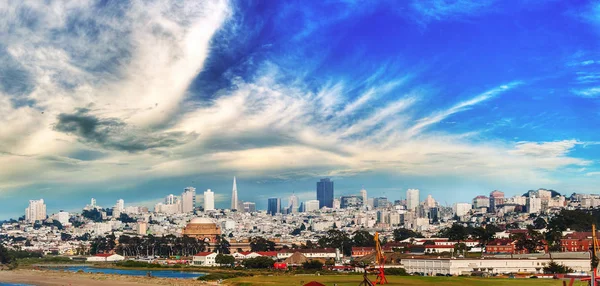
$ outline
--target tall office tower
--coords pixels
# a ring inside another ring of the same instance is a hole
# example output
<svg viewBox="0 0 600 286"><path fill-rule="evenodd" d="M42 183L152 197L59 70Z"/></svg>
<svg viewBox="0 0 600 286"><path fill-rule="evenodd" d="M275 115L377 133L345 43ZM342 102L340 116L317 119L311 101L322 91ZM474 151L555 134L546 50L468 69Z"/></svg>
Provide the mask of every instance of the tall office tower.
<svg viewBox="0 0 600 286"><path fill-rule="evenodd" d="M368 200L366 188L365 190L364 187L363 187L360 192L360 196L362 197L362 203L363 205L367 205L367 200Z"/></svg>
<svg viewBox="0 0 600 286"><path fill-rule="evenodd" d="M268 200L268 204L267 213L273 215L280 213L281 207L281 199L279 198L269 198Z"/></svg>
<svg viewBox="0 0 600 286"><path fill-rule="evenodd" d="M256 204L253 202L243 202L243 208L244 212L251 213L256 211Z"/></svg>
<svg viewBox="0 0 600 286"><path fill-rule="evenodd" d="M320 203L319 208L326 207L332 208L333 206L334 188L334 182L332 181L328 178L325 178L320 180L320 182L317 182L317 199Z"/></svg>
<svg viewBox="0 0 600 286"><path fill-rule="evenodd" d="M194 211L196 199L196 189L193 187L186 187L183 192L181 196L181 204L182 212L186 213Z"/></svg>
<svg viewBox="0 0 600 286"><path fill-rule="evenodd" d="M118 199L114 207L117 211L122 212L123 212L125 208L124 204L124 200L122 199Z"/></svg>
<svg viewBox="0 0 600 286"><path fill-rule="evenodd" d="M420 200L419 194L419 190L417 189L408 189L406 193L407 207L408 210L415 211L419 204Z"/></svg>
<svg viewBox="0 0 600 286"><path fill-rule="evenodd" d="M469 212L472 208L472 204L468 203L454 203L453 208L453 214L456 216L462 217L463 216L469 213Z"/></svg>
<svg viewBox="0 0 600 286"><path fill-rule="evenodd" d="M45 220L46 218L46 206L43 199L39 199L41 200L30 200L29 202L29 206L26 208L25 213L25 217L27 222L31 222L32 223L36 221L37 220Z"/></svg>
<svg viewBox="0 0 600 286"><path fill-rule="evenodd" d="M211 211L215 209L214 200L214 193L209 189L207 189L204 193L204 211Z"/></svg>
<svg viewBox="0 0 600 286"><path fill-rule="evenodd" d="M505 197L503 192L495 190L496 191L491 192L490 194L489 201L490 201L488 210L489 210L490 213L495 213L497 208L497 206L504 204Z"/></svg>
<svg viewBox="0 0 600 286"><path fill-rule="evenodd" d="M239 207L237 189L236 178L234 175L233 182L232 194L231 203L231 210L237 210Z"/></svg>
<svg viewBox="0 0 600 286"><path fill-rule="evenodd" d="M298 211L298 197L293 194L292 194L289 199L288 206L288 212L291 213L297 213Z"/></svg>

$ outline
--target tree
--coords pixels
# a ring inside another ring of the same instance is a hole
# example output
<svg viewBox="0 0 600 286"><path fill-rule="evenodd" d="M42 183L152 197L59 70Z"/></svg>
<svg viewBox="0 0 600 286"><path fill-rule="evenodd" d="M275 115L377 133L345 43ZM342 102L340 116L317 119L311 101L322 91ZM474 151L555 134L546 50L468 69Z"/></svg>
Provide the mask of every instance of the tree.
<svg viewBox="0 0 600 286"><path fill-rule="evenodd" d="M214 252L216 252L224 254L230 254L230 244L228 240L222 235L217 237L217 244L214 249Z"/></svg>
<svg viewBox="0 0 600 286"><path fill-rule="evenodd" d="M567 266L560 264L558 264L553 261L551 261L548 265L543 268L544 273L549 274L562 274L573 273L574 271L573 269Z"/></svg>
<svg viewBox="0 0 600 286"><path fill-rule="evenodd" d="M469 234L469 232L466 227L460 224L456 223L454 223L451 227L441 230L438 234L439 237L445 237L449 239L451 241L465 241Z"/></svg>
<svg viewBox="0 0 600 286"><path fill-rule="evenodd" d="M335 229L330 229L325 236L321 237L318 241L318 245L323 248L330 248L341 249L345 256L351 256L352 250L352 241L346 232Z"/></svg>
<svg viewBox="0 0 600 286"><path fill-rule="evenodd" d="M222 253L218 254L217 255L215 259L215 263L222 265L233 266L235 262L235 258L233 256L229 255L221 254Z"/></svg>
<svg viewBox="0 0 600 286"><path fill-rule="evenodd" d="M481 247L482 245L482 250L488 243L494 239L497 228L492 225L488 225L486 228L482 227L473 228L472 235L479 243Z"/></svg>
<svg viewBox="0 0 600 286"><path fill-rule="evenodd" d="M518 250L525 250L529 253L536 253L539 247L541 247L544 245L543 240L543 235L536 231L533 226L529 225L527 233L519 233L512 236L516 241L515 245Z"/></svg>
<svg viewBox="0 0 600 286"><path fill-rule="evenodd" d="M297 228L293 230L290 234L294 236L297 236L301 234L301 229L299 228Z"/></svg>
<svg viewBox="0 0 600 286"><path fill-rule="evenodd" d="M309 261L305 261L302 265L302 267L306 270L319 270L323 269L323 263L318 260L311 260Z"/></svg>
<svg viewBox="0 0 600 286"><path fill-rule="evenodd" d="M255 237L251 239L250 245L251 251L274 251L275 249L275 243L266 239L262 237Z"/></svg>
<svg viewBox="0 0 600 286"><path fill-rule="evenodd" d="M435 242L431 240L426 240L423 244L424 246L429 245L435 245Z"/></svg>
<svg viewBox="0 0 600 286"><path fill-rule="evenodd" d="M352 241L354 246L359 247L371 247L375 246L374 236L372 235L367 231L362 230L358 230L353 233L353 236Z"/></svg>
<svg viewBox="0 0 600 286"><path fill-rule="evenodd" d="M244 267L252 269L264 269L273 267L274 263L274 260L268 257L263 256L259 256L259 257L252 258L248 258L243 261L242 264Z"/></svg>
<svg viewBox="0 0 600 286"><path fill-rule="evenodd" d="M121 213L119 218L117 219L124 223L132 223L136 222L136 219L132 218L127 214L125 213Z"/></svg>
<svg viewBox="0 0 600 286"><path fill-rule="evenodd" d="M7 264L11 263L12 259L13 259L11 255L10 256L8 250L3 246L5 245L0 244L0 264Z"/></svg>
<svg viewBox="0 0 600 286"><path fill-rule="evenodd" d="M72 235L67 233L63 233L65 232L61 233L61 240L63 241L67 241L72 239Z"/></svg>
<svg viewBox="0 0 600 286"><path fill-rule="evenodd" d="M95 209L87 210L83 210L82 212L82 216L95 222L101 222L102 220L102 216L101 212L97 209L93 208Z"/></svg>
<svg viewBox="0 0 600 286"><path fill-rule="evenodd" d="M393 231L394 241L399 242L397 241L402 241L409 238L421 238L424 236L423 235L417 232L415 232L409 229L403 228L398 228Z"/></svg>
<svg viewBox="0 0 600 286"><path fill-rule="evenodd" d="M547 222L542 217L538 217L534 220L533 225L535 228L536 229L543 229L547 227Z"/></svg>

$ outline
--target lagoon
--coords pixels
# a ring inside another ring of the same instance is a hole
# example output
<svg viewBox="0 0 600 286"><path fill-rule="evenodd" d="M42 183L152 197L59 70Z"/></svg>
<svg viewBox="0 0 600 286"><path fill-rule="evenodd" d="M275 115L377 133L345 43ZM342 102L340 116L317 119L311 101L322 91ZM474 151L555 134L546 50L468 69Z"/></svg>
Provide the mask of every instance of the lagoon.
<svg viewBox="0 0 600 286"><path fill-rule="evenodd" d="M138 270L120 269L102 268L98 268L86 266L70 266L66 267L54 268L49 268L50 270L61 271L61 270L65 271L76 272L80 270L87 273L95 273L114 274L136 276L147 276L149 272L151 276L161 278L168 278L191 279L195 279L201 276L207 275L206 273L196 272L183 271L171 270L154 270L156 269L148 270Z"/></svg>

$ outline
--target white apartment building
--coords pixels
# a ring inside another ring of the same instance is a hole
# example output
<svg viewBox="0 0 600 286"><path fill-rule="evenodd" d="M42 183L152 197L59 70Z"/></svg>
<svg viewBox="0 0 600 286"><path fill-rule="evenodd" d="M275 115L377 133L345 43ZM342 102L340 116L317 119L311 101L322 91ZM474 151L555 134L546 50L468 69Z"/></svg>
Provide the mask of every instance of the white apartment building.
<svg viewBox="0 0 600 286"><path fill-rule="evenodd" d="M46 206L43 199L39 199L41 200L31 200L29 201L29 205L25 210L25 217L26 221L32 223L36 221L37 220L45 220L46 218Z"/></svg>
<svg viewBox="0 0 600 286"><path fill-rule="evenodd" d="M538 213L541 211L542 207L541 198L539 198L534 196L530 196L527 200L527 207L528 213Z"/></svg>
<svg viewBox="0 0 600 286"><path fill-rule="evenodd" d="M57 213L56 218L62 225L69 223L69 213L64 211L59 211L61 212Z"/></svg>
<svg viewBox="0 0 600 286"><path fill-rule="evenodd" d="M214 198L214 193L209 189L207 189L204 193L204 211L210 211L215 209Z"/></svg>

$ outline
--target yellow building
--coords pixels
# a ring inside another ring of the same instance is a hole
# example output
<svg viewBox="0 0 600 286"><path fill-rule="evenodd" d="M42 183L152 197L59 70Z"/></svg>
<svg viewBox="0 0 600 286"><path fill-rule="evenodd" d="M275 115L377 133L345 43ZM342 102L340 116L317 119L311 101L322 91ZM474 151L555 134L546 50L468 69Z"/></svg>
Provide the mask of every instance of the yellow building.
<svg viewBox="0 0 600 286"><path fill-rule="evenodd" d="M213 243L217 241L217 237L221 235L221 231L215 222L208 218L194 218L189 222L183 230L182 234L187 236L196 238L203 241Z"/></svg>

